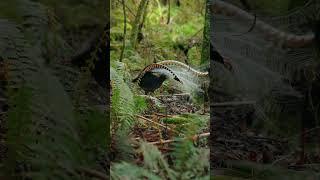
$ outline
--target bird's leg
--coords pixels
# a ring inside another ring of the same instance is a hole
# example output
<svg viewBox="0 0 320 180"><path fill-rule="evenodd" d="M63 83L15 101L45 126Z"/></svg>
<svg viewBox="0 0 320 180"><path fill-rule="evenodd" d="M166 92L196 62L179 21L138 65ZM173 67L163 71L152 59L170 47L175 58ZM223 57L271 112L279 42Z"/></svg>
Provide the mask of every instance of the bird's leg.
<svg viewBox="0 0 320 180"><path fill-rule="evenodd" d="M166 126L164 133L165 133L165 139L169 138L168 137L167 131L168 133L167 128L167 124L165 124ZM163 140L162 133L159 128L159 132L160 142L164 141ZM167 119L168 115L167 107L166 105L165 112L165 116Z"/></svg>
<svg viewBox="0 0 320 180"><path fill-rule="evenodd" d="M163 140L162 136L162 132L160 127L158 125L157 127L159 136L159 140L162 141Z"/></svg>
<svg viewBox="0 0 320 180"><path fill-rule="evenodd" d="M160 141L162 141L162 133L161 128L158 124L156 127L156 128L158 132ZM153 121L158 122L159 122L159 119L155 113L153 116Z"/></svg>
<svg viewBox="0 0 320 180"><path fill-rule="evenodd" d="M206 106L205 103L206 105L205 98L205 94L203 94L203 116L206 112Z"/></svg>

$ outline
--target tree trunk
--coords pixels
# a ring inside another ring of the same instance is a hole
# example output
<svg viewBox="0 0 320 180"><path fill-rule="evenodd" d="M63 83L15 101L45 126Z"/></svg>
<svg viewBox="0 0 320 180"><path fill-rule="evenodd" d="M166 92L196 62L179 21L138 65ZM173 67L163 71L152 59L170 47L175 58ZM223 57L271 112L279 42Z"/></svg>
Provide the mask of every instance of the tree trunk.
<svg viewBox="0 0 320 180"><path fill-rule="evenodd" d="M142 23L143 25L143 19L144 13L146 9L148 4L148 0L141 0L141 2L140 2L136 16L132 26L132 28L133 26L130 40L131 38L131 43L133 48L136 48L138 37L139 31L140 33L141 28L140 27Z"/></svg>

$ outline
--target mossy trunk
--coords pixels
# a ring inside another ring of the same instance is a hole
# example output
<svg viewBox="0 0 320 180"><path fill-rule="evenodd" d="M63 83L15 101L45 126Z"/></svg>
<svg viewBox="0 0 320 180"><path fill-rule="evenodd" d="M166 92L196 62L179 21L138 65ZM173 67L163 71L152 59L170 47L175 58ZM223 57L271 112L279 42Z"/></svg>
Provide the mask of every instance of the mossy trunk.
<svg viewBox="0 0 320 180"><path fill-rule="evenodd" d="M132 29L131 38L130 37L131 43L133 48L136 48L138 37L138 35L141 30L142 29L141 24L143 24L144 17L144 13L146 10L148 4L148 0L141 0L141 1L139 5L137 13L134 21L132 25Z"/></svg>

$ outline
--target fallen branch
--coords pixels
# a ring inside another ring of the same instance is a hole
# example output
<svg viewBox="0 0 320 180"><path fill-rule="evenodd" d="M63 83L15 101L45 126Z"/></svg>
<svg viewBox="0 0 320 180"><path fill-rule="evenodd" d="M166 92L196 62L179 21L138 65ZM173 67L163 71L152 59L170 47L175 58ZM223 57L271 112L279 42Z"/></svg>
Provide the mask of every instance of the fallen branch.
<svg viewBox="0 0 320 180"><path fill-rule="evenodd" d="M177 94L163 95L159 95L155 97L166 97L179 96L190 96L190 93L179 93L181 94Z"/></svg>
<svg viewBox="0 0 320 180"><path fill-rule="evenodd" d="M158 99L155 97L153 97L149 95L140 95L138 96L143 97L150 100L155 104L159 104L162 105L162 104L159 99Z"/></svg>
<svg viewBox="0 0 320 180"><path fill-rule="evenodd" d="M162 140L154 142L153 142L148 143L154 145L161 144L165 144L179 141L184 140L190 140L195 141L201 138L210 136L210 133L201 133L203 134L195 135L193 136L180 139L163 140Z"/></svg>
<svg viewBox="0 0 320 180"><path fill-rule="evenodd" d="M174 117L176 115L168 115L164 114L156 113L154 114L160 117Z"/></svg>
<svg viewBox="0 0 320 180"><path fill-rule="evenodd" d="M167 115L158 113L154 113L154 115L145 115L143 116L151 117L155 116L162 117L174 117L174 115Z"/></svg>
<svg viewBox="0 0 320 180"><path fill-rule="evenodd" d="M173 132L178 132L164 125L151 120L152 119L149 119L140 115L137 115L135 116L141 119L152 123L162 127L169 130Z"/></svg>

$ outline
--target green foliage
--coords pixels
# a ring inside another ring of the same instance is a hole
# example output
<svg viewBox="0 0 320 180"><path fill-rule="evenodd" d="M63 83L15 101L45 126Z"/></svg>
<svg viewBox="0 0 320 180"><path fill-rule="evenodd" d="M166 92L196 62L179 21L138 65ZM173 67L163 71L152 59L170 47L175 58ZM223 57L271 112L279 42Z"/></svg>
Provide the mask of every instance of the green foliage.
<svg viewBox="0 0 320 180"><path fill-rule="evenodd" d="M121 63L118 63L118 70L115 70L112 66L110 69L111 81L112 85L111 108L111 121L112 119L111 127L115 132L119 129L124 130L128 130L133 124L135 119L135 115L144 111L147 107L146 101L143 97L139 96L134 96L131 90L128 85L124 80L125 73Z"/></svg>
<svg viewBox="0 0 320 180"><path fill-rule="evenodd" d="M161 177L167 179L171 179L175 177L175 173L171 168L170 170L169 165L166 161L164 157L160 151L158 150L156 146L153 146L146 143L142 143L140 147L140 152L142 153L144 161L144 168L147 169L151 170L156 174Z"/></svg>
<svg viewBox="0 0 320 180"><path fill-rule="evenodd" d="M172 154L174 161L174 169L179 173L178 177L180 177L177 179L208 179L209 169L210 165L209 160L209 151L208 149L200 148L195 148L192 142L190 141L180 141L182 142L175 143L174 146L175 148L173 153Z"/></svg>
<svg viewBox="0 0 320 180"><path fill-rule="evenodd" d="M136 110L136 111L140 113L147 109L147 105L146 100L144 97L140 96L134 96L134 102Z"/></svg>
<svg viewBox="0 0 320 180"><path fill-rule="evenodd" d="M129 131L134 124L136 115L140 113L148 113L156 108L162 112L163 108L158 101L151 98L149 100L154 102L147 105L146 96L134 96L137 91L131 81L136 74L147 65L155 61L157 62L162 60L171 59L182 61L188 57L190 64L196 66L200 65L201 53L201 43L203 23L204 1L181 1L181 6L174 6L175 2L171 1L170 23L167 25L168 11L168 6L163 5L161 1L147 1L142 0L133 2L131 1L125 1L126 8L127 30L129 36L123 37L123 14L121 1L116 1L112 2L111 21L111 64L112 104L111 109L112 129L113 133L112 150L115 155L113 164L111 164L111 179L209 179L209 166L208 157L209 153L208 149L199 149L194 147L190 142L186 145L177 146L176 153L171 153L166 156L155 147L145 143L141 144L138 152L143 158L143 163L139 165L127 163L132 157L133 151L128 149L128 144L131 144L129 136L133 133ZM181 134L185 136L201 132L207 126L208 116L203 116L190 114L186 114L171 118L163 118L160 123L174 124L177 130L181 130ZM125 48L123 61L118 63L119 55L124 37L127 42L133 43ZM173 89L169 82L165 82L160 90L168 91ZM180 45L189 48L189 53L185 55ZM174 160L174 164L167 160L167 156ZM186 163L190 163L190 166L183 167ZM194 38L196 42L192 41ZM119 162L121 160L126 162Z"/></svg>
<svg viewBox="0 0 320 180"><path fill-rule="evenodd" d="M184 134L193 135L200 132L198 131L206 127L209 120L208 116L206 115L193 114L189 113L191 114L183 114L171 117L169 117L162 119L162 122L166 124L175 124L180 132L183 132Z"/></svg>
<svg viewBox="0 0 320 180"><path fill-rule="evenodd" d="M209 151L206 149L198 149L189 143L191 142L187 142L182 145L176 145L175 154L173 155L174 161L173 165L171 165L167 162L165 158L155 146L145 143L141 143L140 147L139 152L141 152L143 157L143 168L136 165L127 163L125 162L113 164L110 171L111 173L111 179L121 179L125 178L130 179L142 179L146 177L152 180L165 179L175 180L178 179L184 180L191 179L209 179ZM184 152L188 149L188 153Z"/></svg>
<svg viewBox="0 0 320 180"><path fill-rule="evenodd" d="M147 13L141 31L144 37L135 50L131 49L133 47L127 47L125 50L125 57L130 66L139 67L144 66L153 62L153 60L157 60L174 59L179 60L184 57L179 56L181 50L175 48L176 44L182 43L188 46L190 38L202 38L202 29L204 25L204 19L203 15L204 9L204 1L191 1L187 3L182 3L180 7L175 6L171 6L171 20L169 24L166 24L168 7L163 5L158 1L150 1L147 7ZM111 19L112 23L111 30L111 45L114 51L111 51L111 57L112 61L117 60L119 56L115 54L120 52L123 33L123 16L121 6L120 4L116 4L111 13ZM130 2L126 2L126 6L133 12L127 11L128 17L127 32L132 32L130 37L125 37L129 43L131 40L132 36L136 36L138 27L134 28L135 25L139 25L137 18L131 14L139 14L136 13L138 5L133 4ZM199 55L192 52L191 58L195 65L200 64L200 59ZM201 49L201 44L196 44L195 47ZM199 7L195 10L194 6ZM144 13L140 13L141 17ZM140 18L139 22L142 23ZM131 69L135 70L136 68Z"/></svg>
<svg viewBox="0 0 320 180"><path fill-rule="evenodd" d="M189 52L188 53L188 57L190 65L197 67L199 67L201 64L202 60L200 62L199 59L202 59L201 54L200 51L201 53L201 48L200 48L196 46L197 47L194 47L190 48ZM203 62L208 62L208 59L207 59Z"/></svg>
<svg viewBox="0 0 320 180"><path fill-rule="evenodd" d="M133 124L134 116L134 100L133 95L127 84L124 81L122 75L120 75L117 71L112 68L110 70L110 76L112 84L111 111L111 118L112 122L111 125L111 129L116 128L116 132L118 128L121 129L125 129L129 128Z"/></svg>
<svg viewBox="0 0 320 180"><path fill-rule="evenodd" d="M111 179L116 180L128 179L128 180L132 179L132 180L136 179L140 179L147 178L151 180L160 180L162 179L151 172L138 166L124 162L120 163L122 164L118 164L114 165L110 171L111 177Z"/></svg>

